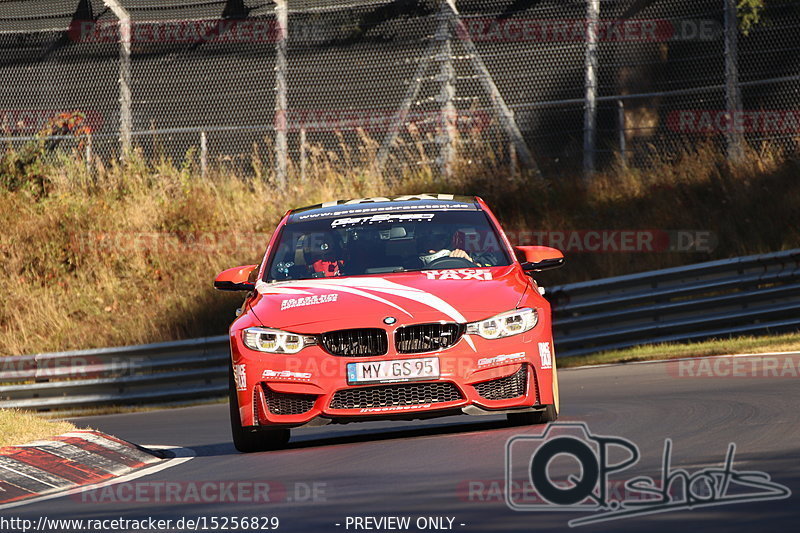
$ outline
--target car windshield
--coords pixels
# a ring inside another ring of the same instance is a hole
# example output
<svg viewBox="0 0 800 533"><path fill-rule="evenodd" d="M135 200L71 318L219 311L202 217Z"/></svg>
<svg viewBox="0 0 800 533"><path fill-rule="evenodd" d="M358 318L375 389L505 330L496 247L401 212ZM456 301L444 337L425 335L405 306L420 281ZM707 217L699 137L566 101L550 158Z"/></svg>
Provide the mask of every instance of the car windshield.
<svg viewBox="0 0 800 533"><path fill-rule="evenodd" d="M464 212L426 210L421 206L418 211L387 212L360 216L329 215L324 218L288 223L283 229L267 270L267 281L275 281L441 269L504 266L510 265L509 257L496 232L485 214L479 210Z"/></svg>

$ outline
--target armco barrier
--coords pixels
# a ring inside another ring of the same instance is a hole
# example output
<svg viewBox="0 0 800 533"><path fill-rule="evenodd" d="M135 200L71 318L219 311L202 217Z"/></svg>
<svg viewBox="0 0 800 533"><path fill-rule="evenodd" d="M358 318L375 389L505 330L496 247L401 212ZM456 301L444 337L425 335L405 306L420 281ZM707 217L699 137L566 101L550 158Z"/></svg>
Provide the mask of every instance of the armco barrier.
<svg viewBox="0 0 800 533"><path fill-rule="evenodd" d="M160 403L217 397L222 396L227 390L227 369L229 357L228 336L212 337L154 344L0 358L0 408L15 408L37 410L64 409L77 410L115 404Z"/></svg>
<svg viewBox="0 0 800 533"><path fill-rule="evenodd" d="M733 335L758 334L800 329L800 249L722 260L554 287L546 293L553 306L557 354L562 357L652 343L690 341Z"/></svg>
<svg viewBox="0 0 800 533"><path fill-rule="evenodd" d="M553 305L557 355L563 357L660 342L681 342L743 334L762 334L800 329L800 249L750 256L552 287L545 292ZM221 397L227 391L228 336L219 336L164 343L0 358L0 407L36 410L68 409L77 410L115 404L162 403Z"/></svg>

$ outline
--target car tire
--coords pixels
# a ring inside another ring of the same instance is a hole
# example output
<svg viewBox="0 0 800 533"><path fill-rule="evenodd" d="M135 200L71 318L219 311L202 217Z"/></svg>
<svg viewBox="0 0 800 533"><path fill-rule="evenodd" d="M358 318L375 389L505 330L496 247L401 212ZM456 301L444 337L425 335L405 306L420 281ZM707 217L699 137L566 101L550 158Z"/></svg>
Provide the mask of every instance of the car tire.
<svg viewBox="0 0 800 533"><path fill-rule="evenodd" d="M507 415L507 419L510 424L516 426L537 425L557 421L558 415L554 404L548 404L544 410L533 412L509 413Z"/></svg>
<svg viewBox="0 0 800 533"><path fill-rule="evenodd" d="M266 430L257 426L245 427L241 426L236 388L233 377L233 371L231 366L229 372L229 406L232 438L235 448L242 453L249 453L276 450L285 447L290 438L290 430L285 428Z"/></svg>

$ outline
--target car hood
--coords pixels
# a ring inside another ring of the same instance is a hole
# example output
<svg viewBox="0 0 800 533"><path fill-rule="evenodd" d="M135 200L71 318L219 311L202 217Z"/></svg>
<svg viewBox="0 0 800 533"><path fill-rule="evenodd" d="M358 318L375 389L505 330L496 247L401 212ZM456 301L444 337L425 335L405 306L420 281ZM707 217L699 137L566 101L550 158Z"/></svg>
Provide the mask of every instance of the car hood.
<svg viewBox="0 0 800 533"><path fill-rule="evenodd" d="M529 279L517 266L413 272L334 278L324 278L272 283L259 282L256 286L256 296L249 307L263 326L291 330L298 333L317 333L328 330L385 326L384 319L395 318L395 325L444 321L461 323L475 321L515 308L530 285Z"/></svg>

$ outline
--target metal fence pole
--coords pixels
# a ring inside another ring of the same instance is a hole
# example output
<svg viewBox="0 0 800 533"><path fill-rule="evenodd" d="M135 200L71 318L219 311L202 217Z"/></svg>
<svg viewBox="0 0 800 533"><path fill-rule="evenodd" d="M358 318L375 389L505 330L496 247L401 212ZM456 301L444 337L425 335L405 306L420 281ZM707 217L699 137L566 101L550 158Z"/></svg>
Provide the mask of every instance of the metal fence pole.
<svg viewBox="0 0 800 533"><path fill-rule="evenodd" d="M455 96L455 70L453 64L453 55L449 20L452 16L452 12L448 7L446 2L442 1L439 16L439 28L437 32L436 39L442 43L440 57L441 64L440 69L440 78L442 82L441 95L442 106L441 111L441 132L438 139L440 145L439 162L442 174L447 178L452 177L453 165L456 155L455 146L457 134L456 124L457 118L454 102Z"/></svg>
<svg viewBox="0 0 800 533"><path fill-rule="evenodd" d="M509 154L510 176L512 180L516 180L518 177L518 160L515 146L513 142L508 145Z"/></svg>
<svg viewBox="0 0 800 533"><path fill-rule="evenodd" d="M207 158L208 154L207 145L207 136L205 131L201 131L200 140L200 161L201 177L206 179L207 173Z"/></svg>
<svg viewBox="0 0 800 533"><path fill-rule="evenodd" d="M599 0L587 0L586 23L585 83L584 123L583 164L584 180L590 179L595 170L596 132L597 79L598 59L597 53L598 39L598 29L600 4Z"/></svg>
<svg viewBox="0 0 800 533"><path fill-rule="evenodd" d="M300 177L301 181L306 181L307 163L306 128L302 127L300 131Z"/></svg>
<svg viewBox="0 0 800 533"><path fill-rule="evenodd" d="M92 143L92 135L87 135L87 139L85 147L85 161L86 171L88 175L91 175L92 171L93 148Z"/></svg>
<svg viewBox="0 0 800 533"><path fill-rule="evenodd" d="M617 114L618 136L618 147L620 156L620 160L623 168L627 166L627 145L625 123L625 111L624 102L621 100L617 100Z"/></svg>
<svg viewBox="0 0 800 533"><path fill-rule="evenodd" d="M724 0L725 69L725 79L726 109L728 117L728 125L726 133L726 143L728 158L733 161L739 160L742 156L743 142L742 134L739 130L739 122L737 118L741 109L741 100L738 70L738 35L737 0Z"/></svg>
<svg viewBox="0 0 800 533"><path fill-rule="evenodd" d="M276 180L279 186L285 186L287 182L288 156L287 125L287 57L288 25L288 11L287 0L275 0L275 11L277 26L276 53L276 91L275 114L275 129L276 133L275 148L276 161L275 162Z"/></svg>
<svg viewBox="0 0 800 533"><path fill-rule="evenodd" d="M121 159L125 159L132 148L132 113L131 108L132 104L131 83L131 21L128 12L119 4L118 0L104 0L104 4L114 13L118 20L120 39L119 76L120 96L120 139Z"/></svg>

